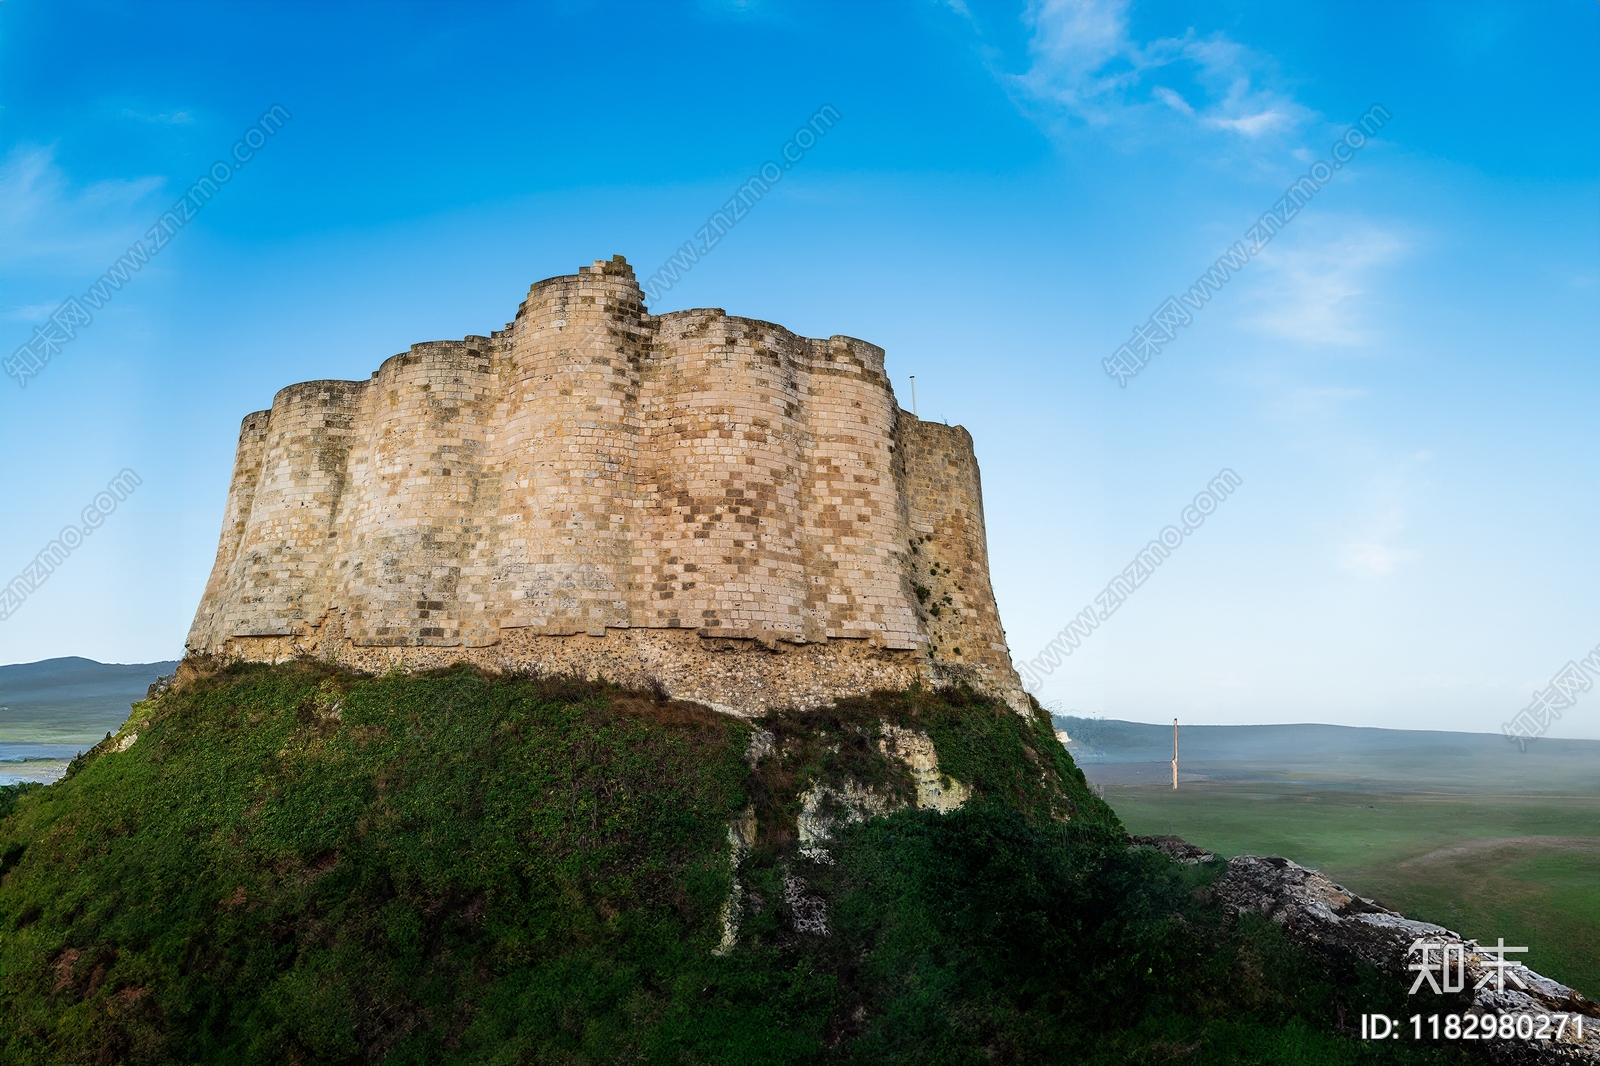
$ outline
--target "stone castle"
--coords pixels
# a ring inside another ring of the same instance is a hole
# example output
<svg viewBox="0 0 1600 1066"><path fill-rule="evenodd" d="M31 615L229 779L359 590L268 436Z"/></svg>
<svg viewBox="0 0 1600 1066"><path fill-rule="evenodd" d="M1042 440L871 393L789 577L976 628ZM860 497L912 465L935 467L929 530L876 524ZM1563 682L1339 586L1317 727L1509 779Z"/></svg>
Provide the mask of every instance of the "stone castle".
<svg viewBox="0 0 1600 1066"><path fill-rule="evenodd" d="M492 336L423 343L387 360L369 381L316 381L288 387L243 423L216 562L188 639L189 652L254 661L314 656L363 670L440 667L461 661L500 671L568 673L657 688L737 714L818 703L875 690L966 681L1024 711L1027 703L1007 648L989 578L979 472L966 430L922 421L897 406L879 347L848 337L805 339L775 325L705 308L651 316L629 265L618 257L533 285L512 323Z"/></svg>

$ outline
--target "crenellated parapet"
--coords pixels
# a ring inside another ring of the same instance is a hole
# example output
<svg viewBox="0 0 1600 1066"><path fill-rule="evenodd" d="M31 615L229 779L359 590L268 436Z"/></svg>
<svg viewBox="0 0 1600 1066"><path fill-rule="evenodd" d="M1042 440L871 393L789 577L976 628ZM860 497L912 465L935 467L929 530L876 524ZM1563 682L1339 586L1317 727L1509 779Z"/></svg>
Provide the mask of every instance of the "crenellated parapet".
<svg viewBox="0 0 1600 1066"><path fill-rule="evenodd" d="M990 587L977 466L966 430L920 422L896 404L880 348L852 338L804 339L776 325L703 309L651 316L629 265L619 257L534 285L510 325L489 337L420 344L386 361L368 381L292 385L244 423L215 567L188 641L191 652L259 660L310 654L366 669L472 662L491 669L582 673L628 683L658 682L674 694L740 712L820 702L873 689L965 680L1024 707Z"/></svg>

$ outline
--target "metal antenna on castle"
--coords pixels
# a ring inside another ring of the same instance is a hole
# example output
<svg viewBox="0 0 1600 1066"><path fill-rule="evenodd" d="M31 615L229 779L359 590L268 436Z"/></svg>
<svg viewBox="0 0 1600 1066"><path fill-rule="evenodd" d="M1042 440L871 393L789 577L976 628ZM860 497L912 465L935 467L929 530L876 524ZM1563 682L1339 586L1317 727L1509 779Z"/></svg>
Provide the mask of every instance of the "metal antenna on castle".
<svg viewBox="0 0 1600 1066"><path fill-rule="evenodd" d="M913 403L913 411L914 417L919 417L917 414L917 408L915 388L915 375L910 375L911 391L911 396Z"/></svg>
<svg viewBox="0 0 1600 1066"><path fill-rule="evenodd" d="M1172 761L1172 786L1175 791L1178 787L1178 758L1179 752L1178 729L1179 725L1177 717L1175 718L1173 724L1174 757Z"/></svg>

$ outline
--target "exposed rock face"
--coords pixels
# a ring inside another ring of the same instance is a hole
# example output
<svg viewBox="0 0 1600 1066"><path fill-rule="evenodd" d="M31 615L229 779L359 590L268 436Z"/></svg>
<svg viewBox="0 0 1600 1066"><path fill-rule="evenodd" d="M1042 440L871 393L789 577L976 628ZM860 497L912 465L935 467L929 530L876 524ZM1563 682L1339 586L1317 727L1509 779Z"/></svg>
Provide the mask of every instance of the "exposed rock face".
<svg viewBox="0 0 1600 1066"><path fill-rule="evenodd" d="M837 827L891 814L905 805L893 797L851 780L832 784L817 782L801 796L802 808L796 819L800 853L814 861L827 863L832 861L824 845ZM910 772L917 791L915 805L919 809L931 809L943 814L959 809L971 798L972 788L943 774L940 770L934 745L927 733L882 722L878 747L885 757L902 762Z"/></svg>
<svg viewBox="0 0 1600 1066"><path fill-rule="evenodd" d="M1257 912L1282 926L1289 937L1319 952L1348 953L1394 976L1409 988L1418 975L1407 967L1420 957L1410 951L1417 939L1461 947L1465 956L1465 982L1457 1001L1446 1001L1423 988L1418 1013L1541 1014L1584 1014L1583 1040L1573 1039L1575 1028L1569 1024L1564 1041L1485 1040L1477 1048L1493 1061L1507 1063L1600 1063L1600 1006L1571 989L1518 965L1499 991L1493 978L1481 990L1474 987L1491 971L1490 960L1478 944L1440 926L1411 920L1347 890L1319 873L1285 859L1242 856L1229 860L1226 873L1216 884L1217 899L1237 912ZM1157 847L1183 862L1215 861L1216 856L1174 837L1138 837L1134 843Z"/></svg>
<svg viewBox="0 0 1600 1066"><path fill-rule="evenodd" d="M884 723L880 745L885 754L903 761L910 770L917 789L916 805L920 809L932 809L945 813L958 809L971 798L971 788L943 774L940 770L934 745L930 737L925 733Z"/></svg>
<svg viewBox="0 0 1600 1066"><path fill-rule="evenodd" d="M817 340L711 308L651 316L630 268L620 258L535 284L511 324L490 336L421 344L386 361L369 381L315 381L281 390L270 409L244 419L216 564L188 640L191 652L263 661L310 654L368 671L466 661L494 669L566 672L664 686L672 695L740 712L814 704L875 689L964 680L1025 710L991 591L978 469L966 430L921 422L897 406L879 347L843 336Z"/></svg>
<svg viewBox="0 0 1600 1066"><path fill-rule="evenodd" d="M736 947L739 928L747 907L754 902L759 909L760 900L749 900L739 879L739 867L755 845L756 823L753 809L748 809L736 819L730 822L728 828L731 868L734 875L728 900L724 903L721 916L723 930L719 945L712 953L716 955L725 955Z"/></svg>
<svg viewBox="0 0 1600 1066"><path fill-rule="evenodd" d="M835 860L826 846L838 828L889 815L907 805L892 795L848 778L831 782L816 780L800 796L801 808L796 817L797 856L812 863L832 865ZM910 771L917 788L916 807L946 814L962 807L972 794L971 788L941 773L935 748L929 734L883 722L879 750L885 757L903 762ZM762 902L745 888L738 870L755 845L757 826L754 810L749 808L727 826L733 882L722 912L723 936L714 954L725 955L737 946L740 924L745 914L759 912ZM827 904L789 864L784 865L784 895L792 929L799 933L824 936L827 932ZM774 735L759 729L752 736L745 758L753 770L763 758L774 754Z"/></svg>
<svg viewBox="0 0 1600 1066"><path fill-rule="evenodd" d="M829 863L833 861L824 845L838 827L888 815L903 806L892 798L852 781L847 780L835 786L817 782L801 796L802 808L797 817L797 831L800 853L814 861Z"/></svg>

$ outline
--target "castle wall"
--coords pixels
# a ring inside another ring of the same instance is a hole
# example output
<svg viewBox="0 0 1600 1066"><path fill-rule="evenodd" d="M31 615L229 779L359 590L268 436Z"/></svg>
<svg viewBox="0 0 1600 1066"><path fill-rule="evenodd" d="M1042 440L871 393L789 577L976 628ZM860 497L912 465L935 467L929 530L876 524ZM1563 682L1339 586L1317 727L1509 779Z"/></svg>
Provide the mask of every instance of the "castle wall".
<svg viewBox="0 0 1600 1066"><path fill-rule="evenodd" d="M767 323L729 317L717 310L699 310L662 317L649 386L649 449L654 467L653 504L648 516L646 573L651 586L651 609L645 624L765 640L801 638L804 634L805 573L801 553L801 469L807 441L800 419L801 341L785 330Z"/></svg>
<svg viewBox="0 0 1600 1066"><path fill-rule="evenodd" d="M811 371L806 408L812 439L806 490L806 522L812 578L823 597L818 605L829 637L860 638L892 648L913 649L922 642L904 578L908 535L900 505L901 488L893 476L893 434L898 408L884 370L884 350L865 342L839 336L810 343Z"/></svg>
<svg viewBox="0 0 1600 1066"><path fill-rule="evenodd" d="M500 625L555 635L601 632L607 627L632 625L635 577L632 544L642 506L638 487L640 422L638 399L643 340L641 295L630 273L606 273L600 264L577 275L535 284L509 332L502 382L504 408L497 455L505 473L498 565L512 595Z"/></svg>
<svg viewBox="0 0 1600 1066"><path fill-rule="evenodd" d="M262 458L246 525L223 585L226 590L215 611L216 623L228 634L262 636L303 636L316 627L331 606L333 562L351 438L366 392L367 382L320 381L291 386L278 392L268 416ZM242 498L250 490L242 485L232 490Z"/></svg>
<svg viewBox="0 0 1600 1066"><path fill-rule="evenodd" d="M963 428L903 418L899 440L905 455L904 494L910 509L913 584L922 612L933 660L948 669L969 670L984 689L1020 696L1020 681L1012 665L990 579L980 477L971 435Z"/></svg>
<svg viewBox="0 0 1600 1066"><path fill-rule="evenodd" d="M265 453L270 424L270 410L250 413L242 421L217 555L194 626L197 631L212 632L220 629L216 613L237 601L235 564L251 518Z"/></svg>
<svg viewBox="0 0 1600 1066"><path fill-rule="evenodd" d="M386 361L368 382L315 382L288 388L243 427L216 565L188 641L193 652L264 660L312 654L369 670L469 661L493 669L562 671L632 683L659 682L675 694L740 712L822 701L873 689L966 680L1025 708L990 589L976 459L966 430L922 423L896 406L880 348L851 338L805 339L775 325L704 309L651 317L629 267L619 259L533 285L514 322L491 337L421 344Z"/></svg>
<svg viewBox="0 0 1600 1066"><path fill-rule="evenodd" d="M470 338L466 341L423 343L386 361L368 385L360 432L349 455L346 511L338 535L337 580L344 633L357 644L395 647L485 645L497 640L499 626L491 613L493 557L486 540L491 519L485 506L485 477L492 466L488 452L494 386L488 338Z"/></svg>

